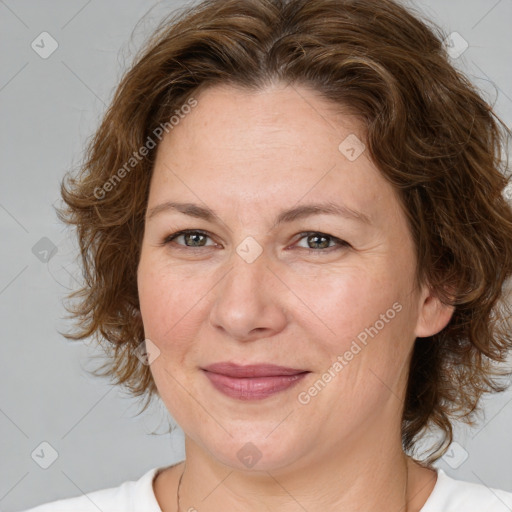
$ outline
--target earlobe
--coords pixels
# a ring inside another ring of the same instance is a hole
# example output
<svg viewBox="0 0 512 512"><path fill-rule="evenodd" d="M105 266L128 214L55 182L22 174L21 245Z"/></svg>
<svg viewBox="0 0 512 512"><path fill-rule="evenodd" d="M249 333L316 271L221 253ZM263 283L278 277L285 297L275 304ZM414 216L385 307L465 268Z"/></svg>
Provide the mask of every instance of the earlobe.
<svg viewBox="0 0 512 512"><path fill-rule="evenodd" d="M424 294L420 307L415 333L415 337L428 337L438 333L447 326L454 313L455 307L442 303L440 299L432 294L430 290Z"/></svg>

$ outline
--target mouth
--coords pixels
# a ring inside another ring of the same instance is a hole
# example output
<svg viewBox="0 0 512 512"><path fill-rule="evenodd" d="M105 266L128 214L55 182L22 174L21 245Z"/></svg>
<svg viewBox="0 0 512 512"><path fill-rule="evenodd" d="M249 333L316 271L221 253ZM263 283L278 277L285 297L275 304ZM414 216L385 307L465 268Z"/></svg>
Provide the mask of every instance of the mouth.
<svg viewBox="0 0 512 512"><path fill-rule="evenodd" d="M201 369L209 380L213 387L225 395L240 400L260 400L284 391L295 385L311 371L275 365L271 364L239 365L229 362L223 362L210 365Z"/></svg>

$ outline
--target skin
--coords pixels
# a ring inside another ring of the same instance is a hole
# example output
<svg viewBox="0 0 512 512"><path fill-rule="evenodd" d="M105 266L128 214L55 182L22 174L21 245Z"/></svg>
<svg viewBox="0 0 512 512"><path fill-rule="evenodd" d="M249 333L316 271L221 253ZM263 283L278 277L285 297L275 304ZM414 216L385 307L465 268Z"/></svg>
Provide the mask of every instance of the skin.
<svg viewBox="0 0 512 512"><path fill-rule="evenodd" d="M337 148L350 133L362 139L361 124L354 115L335 113L333 105L308 88L275 84L259 92L248 92L225 86L210 87L197 96L198 105L165 136L159 146L148 201L148 211L166 201L191 202L216 211L219 221L206 221L171 209L147 218L138 271L138 288L145 335L160 351L150 367L162 401L185 434L186 466L180 490L181 510L238 511L403 510L407 483L408 512L420 510L434 487L437 473L406 458L401 447L400 422L411 351L415 338L433 335L445 327L454 311L434 298L427 285L416 285L414 245L396 193L364 152L353 162ZM311 371L298 385L263 400L245 401L227 397L215 389L199 368L221 360L245 364L267 362ZM372 326L397 302L402 308L305 406L298 401L299 392L308 390L367 327ZM272 227L279 213L287 208L327 200L368 215L371 224L336 215L316 214ZM184 463L163 470L154 481L155 494L164 512L176 511L176 483L184 468ZM250 235L263 250L250 264L236 249ZM238 451L250 441L262 457L249 469L237 456ZM163 245L167 236L182 229L206 230L207 237L180 237ZM341 239L350 245L337 245L335 239L300 236L304 230Z"/></svg>

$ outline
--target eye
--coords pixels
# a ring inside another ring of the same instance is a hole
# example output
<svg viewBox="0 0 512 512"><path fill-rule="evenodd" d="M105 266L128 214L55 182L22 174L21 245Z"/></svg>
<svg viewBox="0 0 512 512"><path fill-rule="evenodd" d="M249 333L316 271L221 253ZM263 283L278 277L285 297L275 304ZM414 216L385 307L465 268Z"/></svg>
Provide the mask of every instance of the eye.
<svg viewBox="0 0 512 512"><path fill-rule="evenodd" d="M216 245L215 243L211 244L206 243L210 237L207 232L200 230L192 230L182 230L169 235L163 240L162 245L167 245L172 243L180 249L192 249L206 247L211 247ZM350 246L347 242L331 235L320 232L308 231L310 232L303 232L299 234L299 241L306 238L306 243L314 247L295 246L304 249L310 252L328 252ZM184 242L176 242L180 239Z"/></svg>
<svg viewBox="0 0 512 512"><path fill-rule="evenodd" d="M298 246L312 252L328 252L324 249L329 249L328 253L332 249L339 249L345 247L350 247L350 244L347 242L331 235L326 234L321 232L308 232L304 232L299 234L300 237L299 240L306 239L306 243L309 245L313 245L313 247L309 247ZM329 245L331 241L334 245Z"/></svg>
<svg viewBox="0 0 512 512"><path fill-rule="evenodd" d="M183 246L179 248L191 248L210 247L215 244L206 245L206 240L209 236L206 232L199 230L181 230L166 237L163 241L162 245L166 245L177 240L181 238L183 239L184 243L176 243L177 246Z"/></svg>

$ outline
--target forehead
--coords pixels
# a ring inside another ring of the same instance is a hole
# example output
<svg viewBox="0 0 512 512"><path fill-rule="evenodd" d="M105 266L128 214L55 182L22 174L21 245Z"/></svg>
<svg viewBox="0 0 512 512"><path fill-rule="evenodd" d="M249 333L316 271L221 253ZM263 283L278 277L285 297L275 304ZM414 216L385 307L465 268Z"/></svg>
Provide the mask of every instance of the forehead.
<svg viewBox="0 0 512 512"><path fill-rule="evenodd" d="M162 140L159 146L153 174L150 203L177 198L214 203L223 208L230 206L268 208L280 200L281 206L290 205L303 199L337 201L355 209L366 210L369 216L375 215L377 209L391 207L396 200L395 192L369 158L363 142L362 125L354 115L346 114L313 91L295 86L274 86L262 91L252 92L226 86L216 86L202 91L196 98L197 104Z"/></svg>
<svg viewBox="0 0 512 512"><path fill-rule="evenodd" d="M216 148L234 151L259 151L268 149L274 151L284 150L288 147L298 151L301 157L306 151L313 159L329 145L336 149L340 141L348 134L353 134L362 139L361 131L362 127L356 116L348 112L342 112L342 107L329 102L315 91L297 86L274 85L258 91L250 91L225 85L221 85L202 90L196 98L197 106L179 122L167 136L188 151L194 149L194 154L203 149L210 150ZM313 142L322 142L316 151Z"/></svg>

